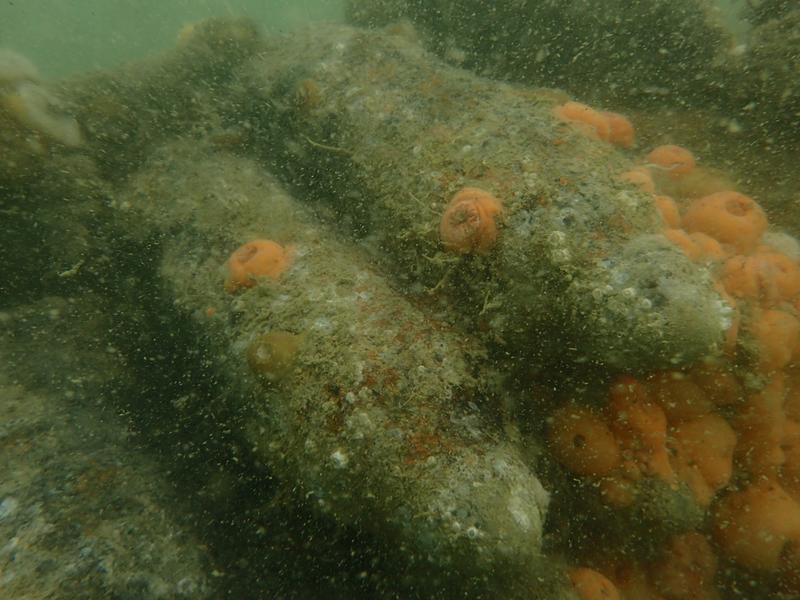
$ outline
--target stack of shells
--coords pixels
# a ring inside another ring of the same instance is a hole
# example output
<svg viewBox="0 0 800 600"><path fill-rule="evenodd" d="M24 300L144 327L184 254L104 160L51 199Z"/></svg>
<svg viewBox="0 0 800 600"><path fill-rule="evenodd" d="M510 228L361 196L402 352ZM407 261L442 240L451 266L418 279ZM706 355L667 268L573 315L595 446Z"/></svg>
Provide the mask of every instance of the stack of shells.
<svg viewBox="0 0 800 600"><path fill-rule="evenodd" d="M732 576L719 568L722 560L789 593L800 593L800 414L800 370L795 362L800 351L800 245L790 236L770 231L767 216L754 200L737 191L725 175L697 166L691 151L675 146L661 146L648 153L640 166L619 176L648 193L663 222L662 237L713 274L731 315L724 353L684 369L620 375L610 385L606 399L600 405L574 402L551 413L547 436L549 453L562 468L597 491L597 500L610 512L634 508L651 484L687 492L706 517L667 537L657 555L640 561L597 543L603 554L575 556L567 578L581 598L717 598L720 579ZM15 122L14 143L23 138L33 154L43 153L50 142L73 146L81 144L80 130L73 119L56 115L56 100L36 83L35 69L17 59L17 75L3 75L0 53L1 119ZM443 209L438 232L442 248L457 255L491 254L502 232L499 221L504 200L473 185L457 191ZM267 239L253 239L234 251L227 262L227 278L219 283L233 298L280 280L294 259L292 248ZM553 117L588 136L630 152L635 152L635 128L625 116L596 110L574 101L555 107ZM271 383L289 369L301 338L288 333L258 338L245 355L250 368ZM331 460L343 467L348 463L345 453L332 453ZM302 88L307 102L317 93L310 83ZM194 34L192 29L185 31L182 44Z"/></svg>
<svg viewBox="0 0 800 600"><path fill-rule="evenodd" d="M447 285L447 264L477 267L449 300L481 309L474 331L499 339L523 360L538 361L540 348L524 345L539 335L551 342L562 324L579 330L573 356L578 364L591 362L608 374L628 368L640 370L616 377L602 402L569 404L550 414L545 455L596 494L573 494L584 506L566 517L576 521L592 511L599 529L628 529L638 540L618 536L619 547L610 547L602 533L585 547L602 549L602 556L568 546L565 578L582 598L712 598L746 569L758 569L766 582L776 573L784 589L792 589L791 555L799 540L793 527L776 532L768 519L753 518L752 491L761 491L773 499L789 495L785 465L765 474L756 470L751 454L785 447L787 427L761 421L764 403L771 402L786 420L784 401L764 400L773 382L791 369L798 335L784 324L797 319L796 292L784 283L798 267L795 239L769 230L767 217L755 201L737 191L726 175L697 165L691 151L666 145L638 157L633 123L622 115L563 100L548 114L532 117L518 106L519 89L504 96L482 81L445 70L403 50L410 43L397 31L394 41L345 32L326 54L320 35L306 45L303 61L276 53L250 64L242 77L249 99L269 99L277 112L266 115L256 138L287 159L283 175L301 187L307 179L364 232L373 255L392 258L404 281L416 281L433 293ZM732 286L736 265L743 260L763 266L754 297L745 298ZM766 569L745 559L741 548L757 548L747 537L775 539L778 532L777 557ZM525 136L548 144L529 170L524 160L512 168L516 147ZM538 180L538 173L553 174L558 186L569 188L572 174L585 185L575 193L560 193ZM464 143L463 152L480 149L480 168L472 169L452 148L452 138ZM551 515L574 497L553 478ZM620 196L609 195L617 186L590 186L610 169L619 177ZM470 89L468 110L448 111L451 96ZM504 141L497 113L520 126ZM617 169L625 155L642 163L633 170ZM297 83L294 101L289 83L300 69L309 78ZM792 523L793 503L766 507L790 508L780 523ZM537 109L558 95L535 94ZM559 301L566 309L535 320ZM418 100L417 111L394 109ZM582 134L598 141L573 146ZM384 72L404 86L385 85ZM594 160L604 161L597 170L584 168ZM432 183L417 175L429 167ZM686 284L673 297L669 295L674 284ZM722 559L735 569L716 569ZM652 293L633 302L638 290ZM567 206L567 218L552 206ZM382 43L397 51L377 52ZM555 280L556 294L544 288ZM638 266L661 260L648 270ZM443 249L453 260L434 253Z"/></svg>
<svg viewBox="0 0 800 600"><path fill-rule="evenodd" d="M753 199L735 190L724 174L698 167L690 150L667 144L651 150L640 166L620 176L650 194L663 220L663 235L694 261L701 262L714 273L721 293L734 311L724 353L683 370L617 376L602 406L574 403L556 409L549 418L548 443L553 456L561 466L597 492L598 502L620 511L636 504L642 491L655 480L671 489L686 489L705 516L695 528L670 536L657 558L643 561L607 551L587 559L593 568L572 568L570 577L581 598L719 598L719 587L739 576L758 577L779 593L800 594L800 362L800 245L791 235L770 231L766 214ZM591 136L615 143L614 127L605 114L575 101L557 107L553 114ZM720 569L720 560L735 569Z"/></svg>
<svg viewBox="0 0 800 600"><path fill-rule="evenodd" d="M719 557L756 572L777 574L784 590L798 591L800 563L800 371L793 362L800 352L800 272L798 243L788 235L769 232L767 216L754 200L728 187L732 184L723 175L696 167L692 152L676 146L660 146L648 154L643 165L620 176L650 193L664 224L663 235L694 261L702 261L716 274L719 288L734 313L724 354L682 371L662 371L641 376L620 375L610 387L606 404L598 407L575 403L558 408L549 419L548 446L554 458L567 470L597 488L599 501L614 510L634 506L644 486L656 480L668 489L687 489L694 503L710 517L695 529L669 536L658 558L644 563L620 558L604 549L603 555L587 559L595 568L569 568L569 578L581 598L715 598ZM502 212L502 201L478 187L465 187L454 195L442 213L439 234L444 249L457 254L490 253L499 234L495 217ZM238 249L229 259L228 291L251 287L260 276L277 277L285 267L285 251L271 241L255 240ZM556 108L555 115L589 135L624 148L634 147L634 128L625 117L571 102Z"/></svg>

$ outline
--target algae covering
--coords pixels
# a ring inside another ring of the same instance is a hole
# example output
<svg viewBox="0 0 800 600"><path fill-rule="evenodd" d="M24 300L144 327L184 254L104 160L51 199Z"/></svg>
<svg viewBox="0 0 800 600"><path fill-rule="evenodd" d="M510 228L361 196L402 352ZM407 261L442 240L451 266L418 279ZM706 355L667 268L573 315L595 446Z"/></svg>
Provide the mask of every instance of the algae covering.
<svg viewBox="0 0 800 600"><path fill-rule="evenodd" d="M649 197L619 178L634 165L610 145L584 136L554 119L551 112L556 103L552 94L508 86L443 66L424 53L411 33L402 28L388 35L343 28L329 28L279 41L243 67L241 104L252 114L253 143L281 153L273 160L292 184L327 197L336 211L408 284L448 298L451 319L495 342L512 355L597 363L616 369L652 369L659 365L687 363L720 349L732 312L714 289L707 271L696 265L659 234L660 219ZM502 205L502 234L496 249L484 255L453 256L440 246L439 225L451 197L466 185L492 191ZM313 85L313 102L300 92Z"/></svg>
<svg viewBox="0 0 800 600"><path fill-rule="evenodd" d="M262 36L247 19L208 19L181 29L174 49L144 61L59 82L43 82L31 62L10 50L0 53L0 209L3 218L0 321L2 415L0 459L11 476L0 487L0 594L11 597L246 598L795 598L800 587L800 242L778 228L735 173L705 165L701 155L671 143L644 150L637 120L576 102L562 91L501 82L507 41L526 30L532 44L547 44L530 11L544 10L597 46L599 40L580 3L429 3L352 1L351 18L364 25L406 18L381 29L326 24L284 36ZM699 68L703 86L725 71L726 33L700 3L685 2L671 15L657 2L640 3L623 26L642 55L631 62L607 39L589 65L616 66L602 77L575 56L558 66L544 52L530 71L605 87L614 75L648 88L662 47L687 59L660 72L672 82ZM737 55L766 72L796 12L781 2L753 6L754 50ZM505 38L479 34L471 47L450 44L447 27L493 26L514 15L519 22ZM744 92L792 111L794 80L784 69L780 92L755 85ZM672 109L684 114L698 90L681 87ZM665 34L649 45L640 37L657 26ZM478 59L488 44L495 51L492 66Z"/></svg>
<svg viewBox="0 0 800 600"><path fill-rule="evenodd" d="M392 290L358 253L336 241L253 162L195 143L161 148L120 194L117 200L146 225L169 235L159 273L170 297L206 330L222 380L236 402L242 403L239 428L251 451L296 485L295 492L344 524L371 531L406 548L402 559L415 572L433 571L433 588L452 569L453 586L477 586L470 578L496 580L494 587L527 590L541 580L540 546L548 496L519 451L486 416L500 394L483 383L494 378L485 368L485 351L462 334L426 318ZM279 240L288 250L290 265L275 280L269 277L241 295L224 290L219 267L239 243L256 238Z"/></svg>

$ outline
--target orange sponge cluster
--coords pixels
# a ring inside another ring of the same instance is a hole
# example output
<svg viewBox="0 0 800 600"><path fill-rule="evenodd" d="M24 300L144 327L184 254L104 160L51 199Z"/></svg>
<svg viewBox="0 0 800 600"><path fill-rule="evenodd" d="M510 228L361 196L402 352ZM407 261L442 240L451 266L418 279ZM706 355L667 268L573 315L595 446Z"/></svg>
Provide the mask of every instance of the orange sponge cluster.
<svg viewBox="0 0 800 600"><path fill-rule="evenodd" d="M740 318L744 323L745 342L743 346L760 372L768 375L784 368L800 354L800 265L798 259L766 243L764 236L768 228L768 219L763 209L750 197L725 187L728 182L720 176L701 178L694 155L688 150L671 144L654 148L647 156L645 164L622 174L620 178L650 194L664 226L663 235L691 259L704 262L714 270L722 298L734 309L727 349L732 351L736 347ZM664 192L678 192L677 200Z"/></svg>
<svg viewBox="0 0 800 600"><path fill-rule="evenodd" d="M611 577L624 597L710 597L699 592L694 596L684 596L680 590L705 588L714 577L708 574L716 569L716 558L709 544L712 540L719 555L746 569L775 573L786 591L800 592L800 485L800 368L793 367L773 376L762 390L749 392L741 379L720 364L698 366L688 373L667 370L640 380L624 375L612 384L606 406L596 409L573 405L556 410L550 422L548 441L553 456L572 473L594 482L604 502L613 507L629 506L636 501L639 483L646 477L658 479L671 486L687 485L699 507L711 509L707 533L693 531L673 540L662 561L644 566L630 566ZM686 558L702 545L703 560ZM699 570L698 561L707 567Z"/></svg>
<svg viewBox="0 0 800 600"><path fill-rule="evenodd" d="M569 101L554 108L552 113L560 120L570 124L586 135L598 139L609 142L614 145L625 148L631 148L635 142L635 130L629 119L618 113L606 111L598 111L583 103L573 101Z"/></svg>
<svg viewBox="0 0 800 600"><path fill-rule="evenodd" d="M657 561L613 564L599 560L604 575L589 569L573 569L569 575L581 598L612 597L667 599L720 597L713 584L719 557L740 568L768 574L770 583L781 593L800 595L800 274L800 259L790 240L768 235L768 216L754 199L738 191L725 175L703 167L690 150L671 144L653 148L638 165L619 177L651 196L664 236L693 261L700 262L714 274L721 299L730 305L732 318L724 350L714 363L699 365L686 372L666 371L639 378L621 376L611 385L605 405L589 407L573 404L556 410L549 421L548 442L553 458L575 475L591 482L606 505L619 508L635 504L645 479L660 481L670 487L685 486L708 515L703 529L672 537ZM616 143L608 116L585 105L568 101L553 113L590 136L626 147L633 146L633 126L627 143Z"/></svg>
<svg viewBox="0 0 800 600"><path fill-rule="evenodd" d="M555 412L550 423L549 444L555 458L574 474L597 480L604 501L613 506L627 506L635 501L637 483L644 477L655 477L673 487L682 481L690 488L699 506L709 506L716 492L728 484L732 475L736 433L717 408L738 402L742 392L735 377L722 370L705 368L697 370L696 376L675 372L658 373L643 381L627 376L620 377L610 388L608 405L600 412L577 406L562 407Z"/></svg>

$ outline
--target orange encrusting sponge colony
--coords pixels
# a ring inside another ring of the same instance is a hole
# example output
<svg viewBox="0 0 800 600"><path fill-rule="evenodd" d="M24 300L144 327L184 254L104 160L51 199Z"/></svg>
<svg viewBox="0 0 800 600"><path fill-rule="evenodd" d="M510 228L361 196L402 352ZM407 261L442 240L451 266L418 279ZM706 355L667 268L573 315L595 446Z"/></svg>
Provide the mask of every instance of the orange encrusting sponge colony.
<svg viewBox="0 0 800 600"><path fill-rule="evenodd" d="M701 528L672 536L657 560L599 558L600 572L584 568L570 570L570 578L580 598L721 598L715 583L719 562L753 574L764 574L774 590L794 597L800 593L800 270L798 242L783 234L770 234L767 214L754 199L738 191L724 174L701 167L692 151L673 144L654 147L632 168L620 174L619 179L650 196L665 239L712 274L721 300L730 307L731 325L718 354L690 368L636 376L620 375L611 383L605 402L589 405L573 402L554 411L548 423L547 444L553 459L596 492L598 500L611 510L636 505L644 480L658 481L669 490L685 489L707 516ZM624 143L615 142L608 115L574 101L554 108L554 115L588 136L627 148L633 147L633 126Z"/></svg>
<svg viewBox="0 0 800 600"><path fill-rule="evenodd" d="M674 537L661 560L644 565L627 562L612 570L603 569L623 598L716 598L713 583L718 557L743 569L770 574L787 592L800 593L800 496L800 370L793 368L773 376L763 390L752 391L722 363L698 367L689 372L667 371L639 379L623 375L611 385L607 404L601 408L589 408L574 404L556 410L548 424L548 448L559 463L598 490L598 499L612 509L621 509L637 503L639 484L649 477L674 490L684 486L709 517L704 528ZM699 547L703 558L688 558ZM691 566L699 559L705 567ZM687 583L685 595L679 591Z"/></svg>
<svg viewBox="0 0 800 600"><path fill-rule="evenodd" d="M602 413L575 406L558 409L551 419L548 439L550 449L557 460L575 474L597 480L602 501L612 506L628 506L636 501L636 483L644 477L657 478L671 487L683 483L690 489L699 505L708 506L716 493L731 481L736 433L726 419L717 412L714 390L710 395L701 385L712 388L717 380L706 371L699 380L680 372L662 372L643 380L623 375L611 386L608 403ZM725 380L726 375L720 372L720 379Z"/></svg>

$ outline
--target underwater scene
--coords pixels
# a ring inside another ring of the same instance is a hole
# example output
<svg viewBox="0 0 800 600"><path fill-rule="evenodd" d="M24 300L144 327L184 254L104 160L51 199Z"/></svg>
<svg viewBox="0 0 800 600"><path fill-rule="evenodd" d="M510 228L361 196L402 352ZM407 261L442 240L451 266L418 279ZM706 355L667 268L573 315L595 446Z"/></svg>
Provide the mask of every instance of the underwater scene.
<svg viewBox="0 0 800 600"><path fill-rule="evenodd" d="M0 599L283 599L800 600L800 4L795 0L333 0L297 1L18 0L0 3Z"/></svg>

